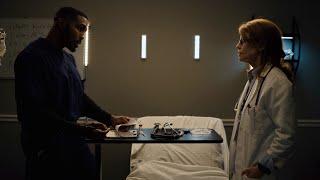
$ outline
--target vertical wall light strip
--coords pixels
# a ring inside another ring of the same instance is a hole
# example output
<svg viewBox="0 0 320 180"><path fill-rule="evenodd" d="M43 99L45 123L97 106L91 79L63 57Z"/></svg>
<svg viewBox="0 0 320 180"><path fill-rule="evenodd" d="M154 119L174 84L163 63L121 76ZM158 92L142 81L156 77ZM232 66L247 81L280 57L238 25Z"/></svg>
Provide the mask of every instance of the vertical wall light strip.
<svg viewBox="0 0 320 180"><path fill-rule="evenodd" d="M84 62L85 68L88 64L88 55L89 41L89 26L85 34L85 38L84 51Z"/></svg>
<svg viewBox="0 0 320 180"><path fill-rule="evenodd" d="M200 35L195 35L194 38L194 58L195 60L199 60L200 58Z"/></svg>
<svg viewBox="0 0 320 180"><path fill-rule="evenodd" d="M146 34L142 34L141 39L141 59L146 59L147 57L147 35Z"/></svg>

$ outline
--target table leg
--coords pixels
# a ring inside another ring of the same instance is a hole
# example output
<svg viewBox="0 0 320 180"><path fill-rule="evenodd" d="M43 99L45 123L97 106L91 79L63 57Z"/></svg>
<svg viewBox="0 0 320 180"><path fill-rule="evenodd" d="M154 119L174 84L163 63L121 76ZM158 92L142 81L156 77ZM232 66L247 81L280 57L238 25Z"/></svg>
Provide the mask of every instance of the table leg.
<svg viewBox="0 0 320 180"><path fill-rule="evenodd" d="M97 174L96 173L97 180L102 180L101 173L101 144L95 144L95 154L96 168L96 172Z"/></svg>

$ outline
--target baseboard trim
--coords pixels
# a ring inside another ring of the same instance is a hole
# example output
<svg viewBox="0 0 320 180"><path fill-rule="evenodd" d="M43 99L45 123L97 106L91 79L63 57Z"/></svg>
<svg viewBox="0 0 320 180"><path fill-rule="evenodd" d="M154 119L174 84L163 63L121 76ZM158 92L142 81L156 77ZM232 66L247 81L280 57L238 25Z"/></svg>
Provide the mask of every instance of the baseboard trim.
<svg viewBox="0 0 320 180"><path fill-rule="evenodd" d="M300 127L308 127L312 128L316 127L320 127L320 120L312 119L298 119L298 121L297 126ZM232 127L233 125L234 120L232 119L223 119L224 126L228 127Z"/></svg>
<svg viewBox="0 0 320 180"><path fill-rule="evenodd" d="M312 119L299 119L298 122L298 127L308 127L312 128L316 127L320 127L320 120ZM0 114L0 122L18 122L16 114ZM232 119L222 119L225 127L232 127L233 125L234 120Z"/></svg>
<svg viewBox="0 0 320 180"><path fill-rule="evenodd" d="M17 117L17 115L15 114L0 114L0 122L18 122Z"/></svg>

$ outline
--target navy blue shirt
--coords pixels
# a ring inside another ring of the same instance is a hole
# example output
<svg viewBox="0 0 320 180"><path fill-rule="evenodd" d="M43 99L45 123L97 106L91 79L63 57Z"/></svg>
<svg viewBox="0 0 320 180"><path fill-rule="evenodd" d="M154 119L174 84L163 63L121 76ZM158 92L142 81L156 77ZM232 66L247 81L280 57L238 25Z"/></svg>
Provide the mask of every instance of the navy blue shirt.
<svg viewBox="0 0 320 180"><path fill-rule="evenodd" d="M22 126L22 143L33 149L39 149L48 144L47 142L54 138L58 133L76 133L77 129L76 120L81 116L87 116L109 125L111 124L111 115L100 108L85 94L82 82L76 67L75 61L73 56L65 51L54 46L47 40L43 38L40 38L29 44L18 56L15 62L15 79L16 99L18 118Z"/></svg>

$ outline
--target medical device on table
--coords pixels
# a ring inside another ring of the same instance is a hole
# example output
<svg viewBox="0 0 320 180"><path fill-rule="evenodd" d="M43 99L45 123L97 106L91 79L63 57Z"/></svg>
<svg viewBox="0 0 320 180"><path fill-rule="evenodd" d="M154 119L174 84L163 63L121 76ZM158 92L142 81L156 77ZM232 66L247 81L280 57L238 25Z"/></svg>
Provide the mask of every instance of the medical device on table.
<svg viewBox="0 0 320 180"><path fill-rule="evenodd" d="M160 123L156 123L153 125L155 125L152 132L151 133L151 137L155 139L175 139L180 137L184 135L184 131L181 129L175 129L171 126L174 124L166 122L162 127L160 127L161 125Z"/></svg>

